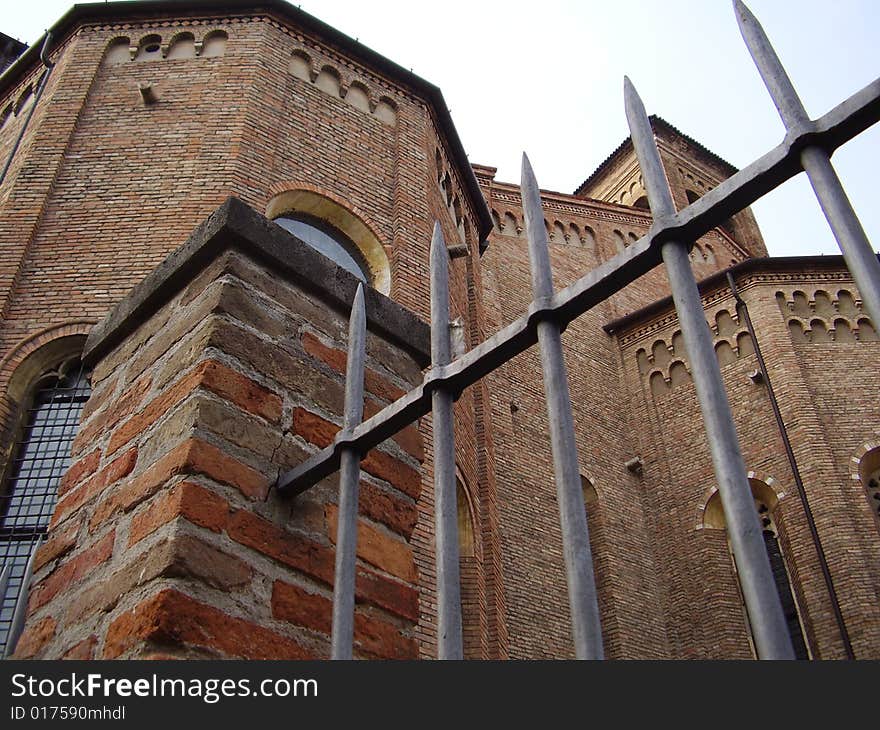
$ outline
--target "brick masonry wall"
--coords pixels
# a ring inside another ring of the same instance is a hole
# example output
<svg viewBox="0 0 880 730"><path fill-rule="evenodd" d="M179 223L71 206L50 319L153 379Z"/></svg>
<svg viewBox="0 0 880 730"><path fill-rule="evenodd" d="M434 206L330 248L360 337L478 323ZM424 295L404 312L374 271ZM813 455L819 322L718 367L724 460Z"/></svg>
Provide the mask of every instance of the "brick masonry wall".
<svg viewBox="0 0 880 730"><path fill-rule="evenodd" d="M611 339L601 331L602 325L660 298L668 289L661 266L570 325L564 337L583 475L594 484L599 499L589 517L606 647L609 657L751 657L744 612L724 530L702 528L702 512L715 484L711 461L676 319L670 310L641 318ZM858 296L844 272L805 271L763 276L742 284L774 375L773 379L845 616L858 656L875 656L878 644L870 629L878 582L870 556L877 536L862 485L852 479L852 458L875 430L853 425L876 423L874 388L875 341L856 341L857 311L846 312L852 324L835 342L793 343L775 297L779 289L791 299L796 280L811 282L810 292L848 290L857 307ZM502 504L501 524L511 656L566 656L570 649L566 596L539 362L535 350L523 354L488 378L493 395L493 433ZM844 656L829 596L765 390L746 377L758 366L731 299L707 298L707 319L712 326L748 469L774 484L782 496L773 516L813 657ZM477 168L497 226L482 262L488 325L496 330L525 312L530 300L526 242L514 224L522 221L514 187L493 182L491 168ZM557 290L615 253L614 232L643 234L631 212L589 200L575 206L563 197L548 192L544 197ZM719 233L700 240L714 246L715 263L691 259L698 279L743 258L743 252ZM645 469L639 477L622 468L624 461L640 455ZM825 329L832 332L837 311L825 314ZM595 237L576 236L572 222L582 234L588 227ZM804 328L809 328L812 315L802 314Z"/></svg>
<svg viewBox="0 0 880 730"><path fill-rule="evenodd" d="M527 309L529 274L518 189L476 169L497 226L481 259L472 209L430 105L410 88L327 42L277 18L263 16L183 17L77 27L52 56L58 63L0 194L0 413L7 447L16 410L6 386L27 353L54 337L84 334L231 193L263 212L274 195L301 186L340 200L377 235L391 263L391 297L424 319L428 317L428 248L433 220L439 220L449 245L463 243L466 257L451 259L451 316L461 321L459 346L470 349ZM101 364L49 541L41 553L22 656L241 655L248 630L259 637L252 651L324 656L336 497L331 479L291 505L263 497L277 471L330 441L339 420L345 319L286 289L255 266L236 260L170 302ZM609 337L601 327L668 294L662 266L569 326L564 338L583 475L593 483L599 500L589 515L607 654L612 657L748 657L745 622L723 530L698 528L714 478L673 315L661 312ZM457 469L472 509L474 558L464 560L466 657L569 657L569 621L538 354L532 349L461 395L456 408ZM743 284L755 320L859 656L877 656L876 567L877 533L850 461L876 433L876 343L864 341L794 342L774 297L795 292L788 275ZM363 463L360 633L362 655L435 655L432 456L430 416ZM740 322L728 333L715 317L733 303L707 299L707 319L729 340L723 367L749 468L779 486L776 521L813 656L841 656L830 604L763 389L747 380L755 358L739 348ZM627 206L544 193L557 288L570 283L648 230L650 216ZM108 42L159 34L163 45L183 31L200 40L215 29L228 33L223 56L105 63ZM372 336L369 414L420 378L418 368ZM691 259L700 279L748 255L741 243L713 231ZM663 148L680 208L689 172L713 171L672 139ZM764 251L752 219L745 214L732 229L758 253ZM9 149L20 118L0 129L0 153ZM294 50L309 56L306 78L290 70ZM136 89L152 82L160 102L145 107ZM812 292L826 284L827 272L803 272ZM212 576L203 566L227 555L229 570ZM37 78L34 72L9 92L0 109ZM645 462L640 477L622 466L636 454ZM375 113L381 100L392 105L394 124ZM107 581L122 598L100 592L97 581ZM278 361L262 344L282 342Z"/></svg>
<svg viewBox="0 0 880 730"><path fill-rule="evenodd" d="M781 312L775 295L801 288L855 291L845 272L803 272L775 275L772 270L740 280L785 423L857 657L877 657L876 614L878 579L875 562L866 557L876 552L878 536L863 490L849 479L850 460L859 445L870 439L878 413L874 396L876 341L794 344L787 332L787 316ZM645 463L642 483L657 559L671 596L668 619L674 637L674 657L751 657L742 607L723 529L703 527L703 511L715 485L707 445L690 377L680 368L663 388L650 383L658 369L669 372L676 360L688 361L675 338L676 319L667 313L619 334L623 366L633 408L629 417ZM721 356L724 381L732 406L747 469L759 480L771 483L781 500L773 513L810 650L815 658L843 658L843 649L815 550L764 385L752 383L748 376L758 365L755 356L739 338L746 326L736 318L733 300L721 290L704 296L707 317L718 345L724 340L735 343L728 354ZM658 356L666 349L665 362L658 357L640 368L640 352L659 342L653 353Z"/></svg>
<svg viewBox="0 0 880 730"><path fill-rule="evenodd" d="M424 318L428 318L428 247L433 220L440 219L454 244L457 224L467 228L471 256L476 256L475 216L430 106L412 90L323 40L274 17L182 17L81 27L53 56L58 63L10 174L0 191L0 232L14 244L0 252L0 291L6 316L0 330L0 357L15 351L37 331L83 321L96 322L231 193L262 211L276 194L294 188L306 188L337 199L370 227L384 246L391 263L391 296ZM486 395L467 393L458 404L460 463L465 482L479 494L481 529L488 532L492 509L490 457L475 415ZM224 54L216 57L164 58L155 53L146 60L108 59L109 50L119 38L136 48L147 35L158 34L164 46L181 33L191 33L198 42L219 29L229 35ZM471 263L453 264L453 316L464 318L466 347L471 345L482 316ZM429 461L424 472L426 493L415 540L422 574L433 575L431 471ZM499 656L498 640L487 637L498 635L498 609L481 610L480 655ZM355 105L349 89L367 89L370 104L391 103L395 116L393 123ZM423 583L426 610L421 637L426 655L433 654L432 577ZM309 55L312 75L306 80L288 69L294 50ZM438 191L435 159L438 152L450 177L448 201ZM319 85L317 76L328 69L336 75L340 90L335 95ZM151 82L159 100L145 106L136 87ZM0 372L0 390L12 375L11 367ZM430 419L426 419L422 434L430 443ZM450 219L453 199L457 202L457 221ZM3 129L0 145L14 132ZM492 606L502 601L496 586Z"/></svg>
<svg viewBox="0 0 880 730"><path fill-rule="evenodd" d="M637 482L622 465L632 455L626 446L627 424L620 419L623 397L618 388L619 354L601 328L611 306L607 301L571 324L563 337L582 473L594 483L602 503L589 523L600 525L590 539L599 556L600 602L606 651L609 657L664 656L668 650L663 618L662 583L658 579ZM510 656L552 658L572 656L566 583L543 388L538 350L534 347L489 376L500 511L499 526L503 555ZM505 236L494 239L483 259L485 300L490 326L497 329L525 312L530 301L528 252L524 240ZM550 244L556 289L575 281L589 267L588 252L567 244Z"/></svg>
<svg viewBox="0 0 880 730"><path fill-rule="evenodd" d="M242 254L225 252L95 366L92 395L74 447L74 463L62 483L49 539L38 555L27 626L18 647L18 657L159 657L322 658L328 655L338 489L333 476L292 501L270 490L277 475L329 443L341 423L347 318ZM413 425L364 459L360 503L355 654L362 657L409 658L417 657L418 575L410 540L417 518L422 442ZM401 395L421 373L411 358L370 333L367 360L367 414Z"/></svg>

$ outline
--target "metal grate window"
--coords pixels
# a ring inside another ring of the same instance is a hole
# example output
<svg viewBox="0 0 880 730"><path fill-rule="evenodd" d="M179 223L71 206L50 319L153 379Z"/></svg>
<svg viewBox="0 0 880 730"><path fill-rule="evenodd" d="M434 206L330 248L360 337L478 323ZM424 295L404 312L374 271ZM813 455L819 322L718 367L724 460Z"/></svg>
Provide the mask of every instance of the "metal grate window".
<svg viewBox="0 0 880 730"><path fill-rule="evenodd" d="M24 417L21 437L14 450L14 459L10 467L9 476L0 495L0 568L6 569L7 583L0 604L0 650L5 651L31 553L46 533L56 501L59 481L69 466L72 442L76 434L83 406L90 396L89 372L84 371L79 359L71 359L43 374L36 383L29 407Z"/></svg>

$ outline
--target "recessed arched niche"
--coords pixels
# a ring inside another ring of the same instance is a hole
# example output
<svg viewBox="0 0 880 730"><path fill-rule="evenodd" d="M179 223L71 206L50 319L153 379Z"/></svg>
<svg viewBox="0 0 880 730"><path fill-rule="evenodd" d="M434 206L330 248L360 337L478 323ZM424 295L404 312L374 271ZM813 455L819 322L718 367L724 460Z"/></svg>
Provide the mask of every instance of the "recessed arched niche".
<svg viewBox="0 0 880 730"><path fill-rule="evenodd" d="M161 60L161 44L162 40L160 36L155 33L142 37L138 44L136 55L134 60L138 62Z"/></svg>
<svg viewBox="0 0 880 730"><path fill-rule="evenodd" d="M332 96L339 97L341 86L340 78L336 70L329 66L324 66L319 73L315 80L315 84L318 88Z"/></svg>
<svg viewBox="0 0 880 730"><path fill-rule="evenodd" d="M228 35L225 31L219 30L208 32L203 41L202 51L201 55L204 57L219 57L225 55L227 47Z"/></svg>
<svg viewBox="0 0 880 730"><path fill-rule="evenodd" d="M312 66L311 61L307 54L298 50L292 52L288 68L289 72L294 76L300 79L310 82Z"/></svg>
<svg viewBox="0 0 880 730"><path fill-rule="evenodd" d="M105 65L112 66L122 65L131 61L131 54L130 50L131 44L131 40L127 37L120 37L111 41L108 45L105 52L103 62Z"/></svg>
<svg viewBox="0 0 880 730"><path fill-rule="evenodd" d="M357 82L353 82L349 88L345 98L345 101L354 107L364 112L370 113L369 91L363 85Z"/></svg>
<svg viewBox="0 0 880 730"><path fill-rule="evenodd" d="M397 114L396 107L391 100L386 97L382 97L378 103L374 111L374 115L382 122L391 126L397 125Z"/></svg>
<svg viewBox="0 0 880 730"><path fill-rule="evenodd" d="M168 60L191 59L196 57L195 39L192 33L187 32L176 35L171 41L166 57Z"/></svg>

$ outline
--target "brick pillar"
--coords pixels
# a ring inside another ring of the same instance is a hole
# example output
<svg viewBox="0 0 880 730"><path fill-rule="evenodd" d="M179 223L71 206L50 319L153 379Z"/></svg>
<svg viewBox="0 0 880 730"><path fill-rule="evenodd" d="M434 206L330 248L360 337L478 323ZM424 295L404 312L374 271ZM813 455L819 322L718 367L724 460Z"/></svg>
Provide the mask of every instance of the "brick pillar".
<svg viewBox="0 0 880 730"><path fill-rule="evenodd" d="M341 420L348 311L356 284L354 278L236 200L230 199L90 333L85 359L94 366L93 389L74 448L74 462L62 482L48 540L39 551L26 626L16 653L18 657L135 658L161 657L320 658L328 657L338 489L335 475L293 500L280 498L271 488L277 476L332 440ZM385 658L417 658L418 580L410 541L421 484L422 442L413 425L364 458L360 501L355 656ZM368 293L367 416L402 394L419 380L428 347L428 328L409 312L371 289Z"/></svg>

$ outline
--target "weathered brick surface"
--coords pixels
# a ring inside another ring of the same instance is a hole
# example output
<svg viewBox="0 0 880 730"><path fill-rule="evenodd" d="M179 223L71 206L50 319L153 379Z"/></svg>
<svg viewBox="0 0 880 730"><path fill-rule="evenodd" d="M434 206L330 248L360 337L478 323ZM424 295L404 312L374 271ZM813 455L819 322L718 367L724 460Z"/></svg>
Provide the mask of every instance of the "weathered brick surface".
<svg viewBox="0 0 880 730"><path fill-rule="evenodd" d="M306 352L325 363L338 372L344 374L346 370L347 355L345 351L325 345L322 341L310 332L304 332L302 336L303 346ZM406 394L403 390L375 371L367 368L364 373L364 384L367 391L381 400L389 402L396 400Z"/></svg>
<svg viewBox="0 0 880 730"><path fill-rule="evenodd" d="M51 526L53 527L61 522L77 511L81 506L103 492L109 486L128 475L134 469L137 459L138 453L136 448L132 448L112 461L99 472L80 484L74 491L68 493L57 504L52 519Z"/></svg>
<svg viewBox="0 0 880 730"><path fill-rule="evenodd" d="M230 507L227 502L213 492L197 485L185 481L177 484L170 490L150 502L148 506L132 518L129 531L129 547L153 532L159 527L179 516L186 518L189 522L219 533L226 527Z"/></svg>
<svg viewBox="0 0 880 730"><path fill-rule="evenodd" d="M494 181L492 168L474 167L497 224L480 258L472 206L425 98L347 52L264 14L204 17L126 18L83 26L52 52L57 65L2 187L0 214L0 454L9 454L18 401L5 391L23 348L102 317L230 193L262 212L275 194L298 188L340 202L373 231L390 256L392 298L428 319L428 247L433 220L470 255L450 260L450 312L465 348L471 348L526 311L530 300L529 269L518 187ZM341 421L347 315L320 299L320 281L292 282L238 252L223 254L153 308L134 331L94 366L94 395L86 407L47 542L38 554L28 638L35 656L247 656L239 638L254 630L254 653L311 656L326 655L325 602L332 582L335 484L328 478L290 507L268 489L275 476L331 442ZM672 309L648 311L611 334L601 328L669 293L662 266L570 324L564 336L581 470L597 493L588 515L608 657L748 657L747 631L724 532L700 523L715 480ZM804 258L801 269L762 270L741 283L753 314L857 656L878 657L879 539L853 459L876 438L877 344L862 327L857 292L842 267ZM462 564L466 657L571 657L569 616L539 357L533 348L463 393L455 405L456 457L471 544ZM365 456L360 506L362 542L357 584L359 646L364 656L434 655L436 646L432 464L430 416ZM764 389L747 380L755 359L741 347L742 324L725 292L708 292L704 304L714 338L736 356L722 367L748 468L779 486L774 519L813 657L843 656L830 601ZM556 289L570 284L649 230L650 214L631 205L639 182L626 144L579 195L543 193ZM182 30L202 39L209 26L229 33L224 56L102 63L108 41L123 34L132 44L157 31L165 43ZM368 336L365 415L370 416L419 381L419 365L399 347L372 332ZM721 181L730 170L710 153L662 129L658 141L677 206ZM746 210L698 241L690 261L699 279L765 250L751 215ZM293 49L306 50L317 73L326 63L340 71L343 89L358 79L397 105L393 126L288 71ZM136 582L128 555L172 537L187 547L174 574L155 567ZM245 591L247 574L260 586L319 584L298 608L291 597L277 610ZM162 102L146 109L132 92L148 73ZM2 109L41 71L38 64L9 83ZM793 341L789 328L799 290L806 340ZM21 118L0 129L0 153L11 150ZM162 586L165 580L198 587L199 601ZM231 575L205 568L228 554ZM622 466L637 455L644 464L639 476ZM97 549L120 537L116 556ZM76 618L76 642L69 638L67 621ZM722 332L722 310L736 329Z"/></svg>
<svg viewBox="0 0 880 730"><path fill-rule="evenodd" d="M81 592L66 609L64 616L66 625L75 625L93 613L109 611L134 588L147 583L158 577L187 579L226 591L240 589L249 584L253 572L247 564L226 552L221 551L190 535L169 537L132 557L130 561L99 582Z"/></svg>
<svg viewBox="0 0 880 730"><path fill-rule="evenodd" d="M97 642L97 637L91 636L79 642L63 653L61 658L68 660L89 660L94 658L95 654L95 649Z"/></svg>
<svg viewBox="0 0 880 730"><path fill-rule="evenodd" d="M86 456L74 463L64 476L59 485L58 492L59 497L81 482L84 478L94 473L100 462L101 453L98 448Z"/></svg>
<svg viewBox="0 0 880 730"><path fill-rule="evenodd" d="M167 589L147 599L132 610L122 614L110 625L104 645L103 658L110 659L120 656L139 642L148 642L153 645L190 646L206 649L222 657L252 659L307 659L314 658L310 652L292 639L198 601L175 590Z"/></svg>
<svg viewBox="0 0 880 730"><path fill-rule="evenodd" d="M375 527L362 520L358 520L357 529L357 556L369 563L399 578L414 584L417 578L412 549L406 542L385 532L380 528ZM334 505L327 505L325 509L327 517L327 527L328 537L335 543L338 527L338 508Z"/></svg>
<svg viewBox="0 0 880 730"><path fill-rule="evenodd" d="M281 412L281 401L280 397L240 374L219 363L209 360L201 363L166 390L148 403L137 413L115 430L107 448L108 453L112 453L143 432L198 387L202 387L234 403L245 410L272 421L277 421Z"/></svg>
<svg viewBox="0 0 880 730"><path fill-rule="evenodd" d="M19 638L14 655L15 659L27 659L34 658L46 645L54 635L57 627L55 620L51 617L46 617L36 622L33 622L26 627Z"/></svg>
<svg viewBox="0 0 880 730"><path fill-rule="evenodd" d="M278 580L273 586L272 599L272 616L327 634L331 633L331 623L332 601L326 597ZM417 657L417 646L415 640L402 634L399 628L392 624L357 610L354 619L354 632L355 652L359 650L368 657L387 659L413 659Z"/></svg>
<svg viewBox="0 0 880 730"><path fill-rule="evenodd" d="M300 587L277 580L273 585L272 596L272 615L276 618L289 621L301 626L329 635L332 625L332 600L318 593L311 592Z"/></svg>
<svg viewBox="0 0 880 730"><path fill-rule="evenodd" d="M360 465L363 470L390 483L404 493L415 499L419 496L421 489L421 476L418 471L386 453L374 449L367 454ZM293 414L293 432L310 442L322 448L331 444L340 427L303 408L295 408Z"/></svg>
<svg viewBox="0 0 880 730"><path fill-rule="evenodd" d="M88 576L91 570L109 559L112 553L115 536L115 532L111 531L97 542L75 555L53 571L32 589L29 602L29 612L32 612L51 601L70 586Z"/></svg>
<svg viewBox="0 0 880 730"><path fill-rule="evenodd" d="M78 523L72 522L59 529L53 530L38 550L34 559L33 570L38 571L46 564L64 555L76 546L79 527Z"/></svg>
<svg viewBox="0 0 880 730"><path fill-rule="evenodd" d="M388 491L361 480L359 487L359 495L358 502L359 512L375 521L383 523L390 529L408 539L410 538L418 517L418 512L415 504L392 494Z"/></svg>
<svg viewBox="0 0 880 730"><path fill-rule="evenodd" d="M92 415L86 414L88 409L84 408L83 422L74 442L72 450L75 455L92 446L98 436L108 432L115 427L117 423L131 414L139 407L145 395L149 391L151 384L151 377L147 375L136 382L119 396L107 401L103 408Z"/></svg>

